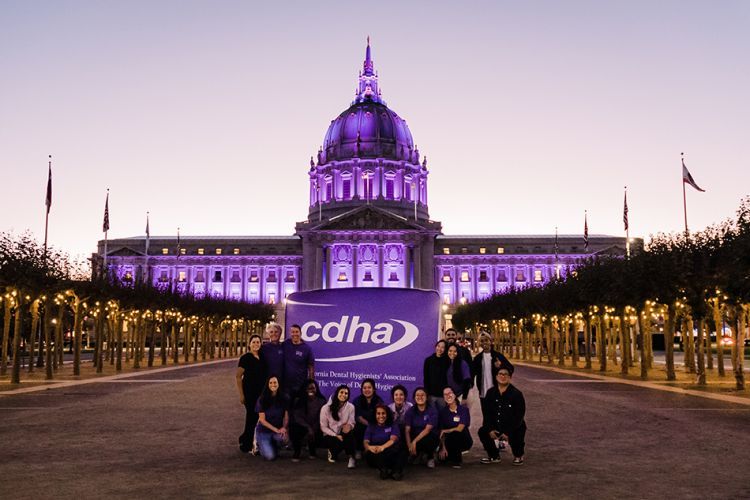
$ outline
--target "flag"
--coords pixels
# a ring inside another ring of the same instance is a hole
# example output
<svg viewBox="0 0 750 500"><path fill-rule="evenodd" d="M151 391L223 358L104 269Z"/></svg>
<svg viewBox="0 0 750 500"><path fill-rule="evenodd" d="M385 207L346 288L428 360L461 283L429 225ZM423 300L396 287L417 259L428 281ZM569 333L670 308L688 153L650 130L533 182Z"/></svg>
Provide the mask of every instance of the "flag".
<svg viewBox="0 0 750 500"><path fill-rule="evenodd" d="M683 184L686 183L690 185L697 190L701 192L705 192L705 190L700 188L696 183L684 163L684 157L682 160L682 172Z"/></svg>
<svg viewBox="0 0 750 500"><path fill-rule="evenodd" d="M147 221L145 231L146 236L145 249L145 254L148 255L148 252L150 244L150 237L149 216L149 212L147 212Z"/></svg>
<svg viewBox="0 0 750 500"><path fill-rule="evenodd" d="M108 190L106 197L104 214L103 223L103 232L107 232L108 231L110 227L109 219L108 200L109 192Z"/></svg>
<svg viewBox="0 0 750 500"><path fill-rule="evenodd" d="M558 230L556 226L555 231L554 250L556 261L558 258L559 249L558 238Z"/></svg>
<svg viewBox="0 0 750 500"><path fill-rule="evenodd" d="M48 166L49 170L48 171L48 180L46 194L46 198L45 202L47 214L49 214L52 202L52 186L51 163L51 155L48 157L50 158Z"/></svg>
<svg viewBox="0 0 750 500"><path fill-rule="evenodd" d="M584 252L588 252L589 246L588 232L587 217L587 213L585 212L584 233L583 237L584 243Z"/></svg>
<svg viewBox="0 0 750 500"><path fill-rule="evenodd" d="M625 191L624 200L623 216L624 230L628 231L629 227L628 218L628 214L627 195L627 191Z"/></svg>
<svg viewBox="0 0 750 500"><path fill-rule="evenodd" d="M178 226L177 231L177 257L178 259L181 253L181 248L180 233L180 229Z"/></svg>

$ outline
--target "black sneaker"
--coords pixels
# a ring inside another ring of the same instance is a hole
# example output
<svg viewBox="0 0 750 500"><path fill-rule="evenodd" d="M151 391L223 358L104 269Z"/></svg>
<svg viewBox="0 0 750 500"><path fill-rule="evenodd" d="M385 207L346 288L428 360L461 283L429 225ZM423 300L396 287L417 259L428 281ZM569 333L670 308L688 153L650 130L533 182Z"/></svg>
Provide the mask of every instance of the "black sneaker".
<svg viewBox="0 0 750 500"><path fill-rule="evenodd" d="M396 481L401 481L403 478L403 472L401 471L397 471L393 473L392 478L393 479Z"/></svg>

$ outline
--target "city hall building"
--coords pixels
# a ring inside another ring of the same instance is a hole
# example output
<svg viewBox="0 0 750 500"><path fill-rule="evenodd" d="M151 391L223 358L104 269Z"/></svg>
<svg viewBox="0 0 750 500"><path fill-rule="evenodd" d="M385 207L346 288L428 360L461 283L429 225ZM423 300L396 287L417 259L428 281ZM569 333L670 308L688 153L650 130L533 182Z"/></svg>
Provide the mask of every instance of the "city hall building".
<svg viewBox="0 0 750 500"><path fill-rule="evenodd" d="M290 236L188 236L164 238L140 236L108 240L106 262L108 274L124 282L144 280L198 296L209 295L250 302L263 302L283 307L284 298L293 292L316 289L360 287L430 288L438 292L448 314L461 303L481 300L510 288L543 284L572 270L581 259L602 254L625 255L627 241L622 237L592 235L585 250L583 235L505 235L451 236L443 234L441 223L431 218L428 207L428 186L431 173L426 159L416 147L407 122L387 106L381 95L368 44L357 95L350 107L332 119L320 148L308 167L309 211ZM104 264L105 241L100 241L93 260L95 274Z"/></svg>

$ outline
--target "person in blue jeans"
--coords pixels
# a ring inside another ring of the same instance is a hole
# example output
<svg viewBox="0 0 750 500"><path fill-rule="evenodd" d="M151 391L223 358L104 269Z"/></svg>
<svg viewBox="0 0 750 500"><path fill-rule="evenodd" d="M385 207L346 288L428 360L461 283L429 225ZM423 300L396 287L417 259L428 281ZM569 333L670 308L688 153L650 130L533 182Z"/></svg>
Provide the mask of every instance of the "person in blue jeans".
<svg viewBox="0 0 750 500"><path fill-rule="evenodd" d="M278 454L278 447L288 442L289 415L288 410L289 405L287 397L280 390L279 379L275 376L270 376L256 405L256 410L258 414L258 428L256 432L256 439L261 456L267 460L275 460Z"/></svg>

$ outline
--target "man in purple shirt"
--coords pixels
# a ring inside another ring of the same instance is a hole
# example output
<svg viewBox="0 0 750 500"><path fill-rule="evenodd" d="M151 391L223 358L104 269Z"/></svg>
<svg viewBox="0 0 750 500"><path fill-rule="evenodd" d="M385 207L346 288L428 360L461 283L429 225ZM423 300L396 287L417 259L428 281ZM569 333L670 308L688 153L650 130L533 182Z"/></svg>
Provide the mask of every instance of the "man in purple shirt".
<svg viewBox="0 0 750 500"><path fill-rule="evenodd" d="M310 380L314 379L314 356L310 347L301 340L301 327L295 324L290 327L290 338L284 341L283 346L284 368L284 383L286 392L291 396L296 395L305 384L306 380Z"/></svg>
<svg viewBox="0 0 750 500"><path fill-rule="evenodd" d="M261 347L260 354L267 366L267 372L265 376L266 381L271 376L277 376L284 388L284 353L283 346L280 341L282 331L281 326L277 323L272 322L265 329L269 342L265 344Z"/></svg>

